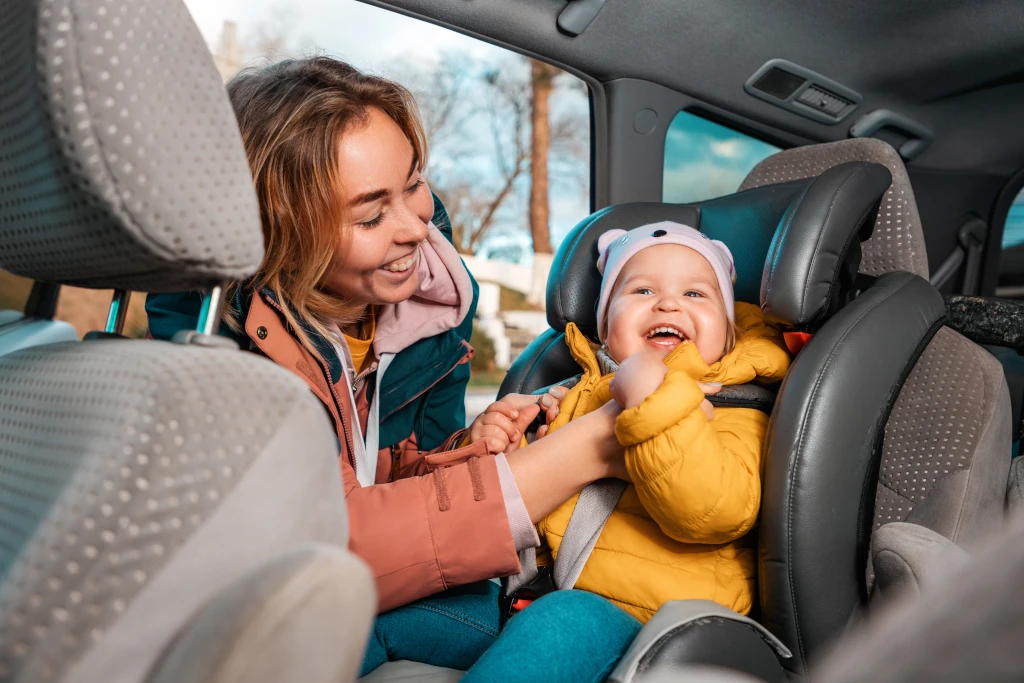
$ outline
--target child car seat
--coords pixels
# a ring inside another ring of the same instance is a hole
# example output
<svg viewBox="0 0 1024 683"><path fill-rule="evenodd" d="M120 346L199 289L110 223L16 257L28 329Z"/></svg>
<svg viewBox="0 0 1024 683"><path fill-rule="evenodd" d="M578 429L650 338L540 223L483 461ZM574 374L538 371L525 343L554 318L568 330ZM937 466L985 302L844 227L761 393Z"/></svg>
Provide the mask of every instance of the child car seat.
<svg viewBox="0 0 1024 683"><path fill-rule="evenodd" d="M584 333L596 339L595 313L600 277L595 268L597 239L603 231L616 227L631 227L663 220L673 220L699 228L712 238L724 240L734 254L737 269L736 300L761 302L762 278L766 273L777 284L767 289L766 309L772 315L802 329L813 330L846 302L854 287L861 241L870 235L879 201L891 182L890 172L878 164L855 162L832 169L818 177L775 185L695 204L677 205L654 203L613 206L589 216L568 235L556 255L548 285L548 318L553 328L532 343L512 367L501 391L527 392L573 376L580 370L567 351L561 334L568 320L576 323ZM402 680L404 676L429 676L438 681L458 679L458 673L421 665L405 664L386 665L364 679L375 683ZM755 634L754 659L781 672L772 649L766 655L758 648L765 642ZM738 632L728 631L729 646L734 645ZM742 633L751 634L749 623L743 623Z"/></svg>
<svg viewBox="0 0 1024 683"><path fill-rule="evenodd" d="M1010 427L1008 391L999 364L982 348L945 326L945 302L928 283L922 236L908 176L896 152L880 141L856 140L784 151L762 162L737 195L704 203L705 207L803 180L853 161L881 162L892 173L892 184L885 193L870 239L864 244L858 297L825 320L795 361L778 394L770 425L759 540L760 621L793 655L781 661L790 676L805 676L808 658L842 633L867 601L874 579L871 545L873 531L890 522L911 522L959 545L968 545L1002 519L1009 461ZM713 605L695 607L684 602L666 605L664 618L651 620L611 680L636 681L655 663L690 661L744 668L766 680L782 680L784 674L736 643L749 628L728 628L731 617ZM519 359L502 390L529 391L551 384L572 368L555 339L565 320L590 314L583 303L596 300L597 274L583 275L584 258L575 272L560 272L561 286L553 281L548 317L554 329ZM742 285L743 271L738 258L737 300L752 300ZM685 208L648 204L671 214ZM699 228L716 213L701 211ZM800 326L800 322L776 316L781 323ZM750 647L774 654L764 643ZM630 204L605 211L631 211Z"/></svg>

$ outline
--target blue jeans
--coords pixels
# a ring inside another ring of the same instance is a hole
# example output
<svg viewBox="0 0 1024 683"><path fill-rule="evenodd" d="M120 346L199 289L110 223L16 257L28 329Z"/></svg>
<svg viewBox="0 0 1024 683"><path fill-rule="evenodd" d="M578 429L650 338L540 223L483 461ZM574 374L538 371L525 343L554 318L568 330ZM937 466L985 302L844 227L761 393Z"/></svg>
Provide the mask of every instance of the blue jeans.
<svg viewBox="0 0 1024 683"><path fill-rule="evenodd" d="M605 680L640 630L640 622L600 596L582 591L560 591L544 596L510 621L499 636L498 586L492 582L481 582L451 590L380 615L374 625L360 675L366 675L385 662L402 659L467 671L462 680L468 683L499 681L514 683L543 680L552 683L591 683Z"/></svg>

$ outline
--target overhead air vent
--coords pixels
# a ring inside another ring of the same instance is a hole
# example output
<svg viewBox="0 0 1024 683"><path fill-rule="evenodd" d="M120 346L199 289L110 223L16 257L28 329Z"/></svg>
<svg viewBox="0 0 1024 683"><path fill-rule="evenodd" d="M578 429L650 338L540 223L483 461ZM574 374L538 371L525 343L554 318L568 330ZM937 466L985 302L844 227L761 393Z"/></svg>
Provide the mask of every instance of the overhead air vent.
<svg viewBox="0 0 1024 683"><path fill-rule="evenodd" d="M749 94L805 117L824 123L837 124L853 111L862 100L859 94L817 73L786 60L774 59L767 62L748 79L744 87Z"/></svg>

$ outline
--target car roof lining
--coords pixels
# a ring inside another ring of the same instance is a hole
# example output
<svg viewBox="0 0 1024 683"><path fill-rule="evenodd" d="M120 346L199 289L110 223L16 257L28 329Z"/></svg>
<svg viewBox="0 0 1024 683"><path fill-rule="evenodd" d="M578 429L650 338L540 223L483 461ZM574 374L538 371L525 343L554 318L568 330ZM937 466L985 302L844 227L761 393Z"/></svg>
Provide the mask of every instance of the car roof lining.
<svg viewBox="0 0 1024 683"><path fill-rule="evenodd" d="M550 61L594 83L628 77L649 80L704 102L723 119L733 115L777 131L779 139L792 136L822 142L847 138L850 125L863 114L885 107L916 120L932 130L936 138L912 166L937 170L968 171L1007 176L1024 166L1024 129L1018 122L1024 103L1024 6L1015 0L904 0L896 4L886 0L822 0L816 3L784 3L744 0L720 0L712 4L671 0L645 0L641 7L629 0L609 0L584 33L574 39L557 31L556 22L565 0L361 0L436 23ZM819 73L859 92L865 99L853 114L836 125L817 123L748 95L742 85L767 60L782 57Z"/></svg>

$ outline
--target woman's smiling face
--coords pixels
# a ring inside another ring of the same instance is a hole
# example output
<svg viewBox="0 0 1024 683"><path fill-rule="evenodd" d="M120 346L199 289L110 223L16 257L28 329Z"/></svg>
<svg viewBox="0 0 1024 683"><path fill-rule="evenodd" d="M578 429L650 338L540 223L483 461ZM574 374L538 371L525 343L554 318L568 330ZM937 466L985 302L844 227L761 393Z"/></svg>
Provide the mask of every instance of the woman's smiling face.
<svg viewBox="0 0 1024 683"><path fill-rule="evenodd" d="M364 123L343 132L339 147L339 170L342 181L344 228L351 237L342 241L324 281L325 289L355 303L378 305L401 302L413 296L419 284L419 245L427 236L427 225L433 215L433 198L423 180L412 145L397 124L379 109L370 108Z"/></svg>

